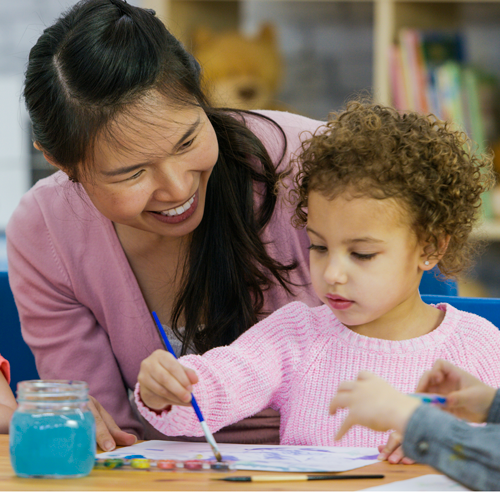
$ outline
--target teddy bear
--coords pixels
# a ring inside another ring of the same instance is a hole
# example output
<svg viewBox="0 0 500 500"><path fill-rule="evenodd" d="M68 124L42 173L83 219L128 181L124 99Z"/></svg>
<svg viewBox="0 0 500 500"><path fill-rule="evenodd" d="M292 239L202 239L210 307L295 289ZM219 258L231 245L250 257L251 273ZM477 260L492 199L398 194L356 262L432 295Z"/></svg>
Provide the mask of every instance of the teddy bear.
<svg viewBox="0 0 500 500"><path fill-rule="evenodd" d="M276 102L276 95L280 87L283 70L282 61L276 40L275 29L271 24L267 23L261 27L259 34L252 36L246 36L235 30L220 32L216 33L205 27L198 27L193 34L193 54L200 64L202 69L202 85L212 104L217 107L226 107L249 110L262 109L284 109Z"/></svg>

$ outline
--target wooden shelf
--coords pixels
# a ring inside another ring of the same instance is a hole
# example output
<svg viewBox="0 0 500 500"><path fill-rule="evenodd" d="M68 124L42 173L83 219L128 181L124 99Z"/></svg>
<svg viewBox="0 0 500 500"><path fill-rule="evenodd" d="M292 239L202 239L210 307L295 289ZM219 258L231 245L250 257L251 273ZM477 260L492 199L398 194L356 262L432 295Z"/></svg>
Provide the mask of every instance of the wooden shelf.
<svg viewBox="0 0 500 500"><path fill-rule="evenodd" d="M483 221L481 225L472 233L472 237L486 241L491 242L496 241L500 241L500 219L488 219Z"/></svg>
<svg viewBox="0 0 500 500"><path fill-rule="evenodd" d="M394 41L400 28L405 27L420 29L455 29L463 27L469 20L463 9L466 4L496 9L495 16L500 18L500 0L442 0L438 1L428 0L342 0L346 2L368 2L373 4L373 97L379 102L387 104L391 103L390 94L389 65L389 48ZM238 28L242 2L238 0L143 0L143 6L153 8L173 33L183 41L188 48L190 47L190 33L195 26L204 24L216 29ZM284 0L253 0L259 3L281 2ZM318 0L290 0L296 2L314 2ZM326 2L335 0L320 0Z"/></svg>

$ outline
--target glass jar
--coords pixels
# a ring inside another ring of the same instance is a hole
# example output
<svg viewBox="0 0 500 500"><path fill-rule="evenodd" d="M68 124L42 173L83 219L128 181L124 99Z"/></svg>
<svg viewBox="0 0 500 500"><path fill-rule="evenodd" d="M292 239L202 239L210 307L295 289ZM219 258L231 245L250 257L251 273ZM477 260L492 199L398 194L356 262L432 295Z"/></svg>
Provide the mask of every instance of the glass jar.
<svg viewBox="0 0 500 500"><path fill-rule="evenodd" d="M94 466L96 449L94 417L88 407L88 385L81 381L49 380L33 380L18 383L17 392L18 407L12 417L10 425L10 457L13 469L18 476L25 477L74 478L88 475Z"/></svg>

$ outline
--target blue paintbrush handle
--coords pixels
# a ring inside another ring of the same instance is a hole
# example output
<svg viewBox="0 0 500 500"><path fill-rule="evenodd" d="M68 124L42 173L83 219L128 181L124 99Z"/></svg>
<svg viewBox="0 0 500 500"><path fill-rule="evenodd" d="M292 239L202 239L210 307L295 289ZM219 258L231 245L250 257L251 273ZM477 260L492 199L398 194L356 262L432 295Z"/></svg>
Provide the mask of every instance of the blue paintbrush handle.
<svg viewBox="0 0 500 500"><path fill-rule="evenodd" d="M175 359L178 359L170 343L161 323L156 313L153 310L152 314L164 341L166 347L169 352L173 355ZM191 404L200 422L204 422L204 418L193 394L192 395Z"/></svg>
<svg viewBox="0 0 500 500"><path fill-rule="evenodd" d="M166 347L169 352L173 355L176 360L178 358L177 357L170 343L161 323L156 313L153 310L152 314L154 318L158 328L161 334L164 341Z"/></svg>
<svg viewBox="0 0 500 500"><path fill-rule="evenodd" d="M199 407L195 398L193 394L192 395L191 404L200 422L204 422L204 418Z"/></svg>
<svg viewBox="0 0 500 500"><path fill-rule="evenodd" d="M222 462L222 456L219 450L216 442L203 416L195 398L193 394L192 395L191 404L196 414L205 435L207 441L211 447L216 458L218 462ZM152 314L164 341L166 347L169 352L177 359L177 357L171 345L160 321L156 313L153 310Z"/></svg>

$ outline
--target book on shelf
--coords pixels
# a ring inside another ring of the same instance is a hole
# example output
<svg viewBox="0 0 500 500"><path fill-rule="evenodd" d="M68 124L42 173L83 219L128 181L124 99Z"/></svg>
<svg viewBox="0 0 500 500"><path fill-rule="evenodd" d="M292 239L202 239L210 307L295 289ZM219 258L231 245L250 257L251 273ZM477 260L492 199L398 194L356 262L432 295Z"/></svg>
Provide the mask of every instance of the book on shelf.
<svg viewBox="0 0 500 500"><path fill-rule="evenodd" d="M401 110L410 110L425 114L432 113L441 119L451 121L464 130L481 150L485 149L487 142L497 137L496 120L493 114L497 82L483 71L479 70L466 61L463 35L452 33L428 32L405 28L400 30L398 37L398 43L391 47L390 58L390 80L394 106Z"/></svg>
<svg viewBox="0 0 500 500"><path fill-rule="evenodd" d="M414 111L425 114L431 113L440 119L452 122L460 129L465 131L475 144L480 152L486 151L489 144L498 138L499 133L495 113L495 103L498 85L494 77L475 67L467 60L464 36L460 33L430 32L407 28L403 28L398 32L397 42L390 49L390 79L392 103L400 111ZM486 215L491 215L491 205L486 196L484 202Z"/></svg>

